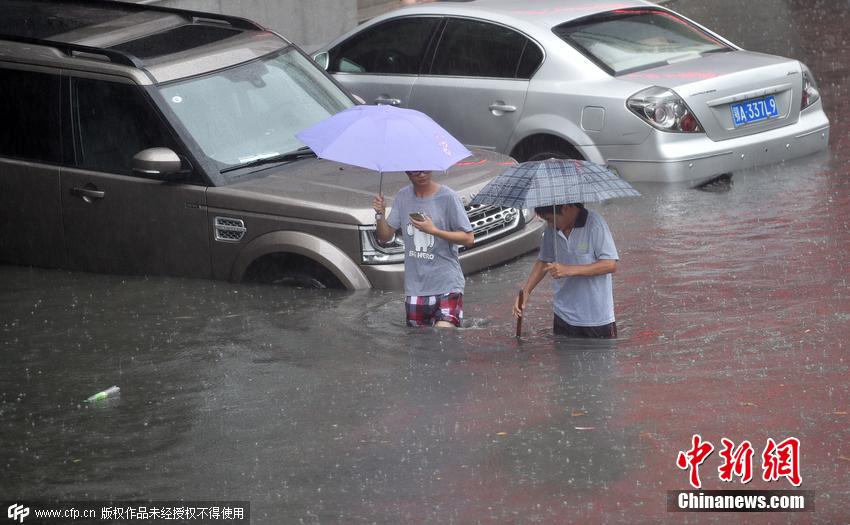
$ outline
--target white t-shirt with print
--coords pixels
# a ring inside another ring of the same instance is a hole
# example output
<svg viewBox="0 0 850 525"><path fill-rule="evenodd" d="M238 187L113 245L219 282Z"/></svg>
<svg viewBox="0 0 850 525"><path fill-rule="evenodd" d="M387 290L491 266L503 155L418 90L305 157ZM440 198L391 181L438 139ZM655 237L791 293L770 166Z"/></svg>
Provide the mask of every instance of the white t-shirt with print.
<svg viewBox="0 0 850 525"><path fill-rule="evenodd" d="M460 231L471 232L472 228L459 195L443 184L434 195L422 198L417 197L412 185L401 189L395 197L387 221L391 227L402 232L405 248L405 295L410 296L438 295L457 292L463 293L465 281L458 257L458 245L414 228L409 219L409 213L420 212L428 216L437 228L444 231Z"/></svg>

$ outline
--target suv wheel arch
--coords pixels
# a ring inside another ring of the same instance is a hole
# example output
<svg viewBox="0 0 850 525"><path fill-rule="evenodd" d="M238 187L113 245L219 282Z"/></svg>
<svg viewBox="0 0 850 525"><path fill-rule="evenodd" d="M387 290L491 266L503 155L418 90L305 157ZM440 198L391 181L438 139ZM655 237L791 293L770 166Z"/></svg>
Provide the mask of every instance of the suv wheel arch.
<svg viewBox="0 0 850 525"><path fill-rule="evenodd" d="M252 262L245 272L242 281L265 284L289 286L312 289L343 288L342 283L331 272L320 265L313 260L303 256L289 253L276 252L271 254L267 254Z"/></svg>
<svg viewBox="0 0 850 525"><path fill-rule="evenodd" d="M275 231L259 236L248 243L241 251L233 265L231 273L231 281L238 282L250 275L248 271L255 262L266 266L275 262L295 263L302 266L301 276L295 275L297 281L302 276L306 279L319 278L323 271L333 276L345 288L354 290L371 288L371 283L356 263L338 247L321 238L303 232L293 231ZM311 262L317 266L311 269L303 267L304 262ZM255 265L253 272L257 270Z"/></svg>

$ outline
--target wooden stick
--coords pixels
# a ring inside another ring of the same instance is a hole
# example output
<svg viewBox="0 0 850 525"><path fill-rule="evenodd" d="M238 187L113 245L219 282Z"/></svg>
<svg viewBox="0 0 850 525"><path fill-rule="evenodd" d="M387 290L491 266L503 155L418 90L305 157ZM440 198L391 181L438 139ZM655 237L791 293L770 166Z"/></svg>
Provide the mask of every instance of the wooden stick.
<svg viewBox="0 0 850 525"><path fill-rule="evenodd" d="M522 316L518 316L516 322L516 336L517 338L521 337L522 329ZM524 294L521 288L518 295L518 303L521 315L522 315Z"/></svg>

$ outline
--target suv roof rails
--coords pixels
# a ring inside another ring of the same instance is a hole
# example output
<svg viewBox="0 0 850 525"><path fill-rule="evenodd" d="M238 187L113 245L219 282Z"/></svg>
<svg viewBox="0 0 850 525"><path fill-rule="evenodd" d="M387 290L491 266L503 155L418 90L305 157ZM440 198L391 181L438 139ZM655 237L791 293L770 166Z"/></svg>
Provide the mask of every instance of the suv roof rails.
<svg viewBox="0 0 850 525"><path fill-rule="evenodd" d="M181 15L193 23L225 23L236 29L267 31L264 26L245 18L229 15L154 5L143 3L135 3L116 0L51 0L46 3L59 4L67 4L87 6L108 11L113 5L117 8L139 12L148 12L153 11Z"/></svg>
<svg viewBox="0 0 850 525"><path fill-rule="evenodd" d="M143 62L133 55L125 52L112 49L95 47L77 44L53 41L54 40L0 34L0 40L51 47L55 48L63 52L69 56L79 56L84 55L88 57L99 56L103 57L114 63L133 67L141 69L143 66Z"/></svg>
<svg viewBox="0 0 850 525"><path fill-rule="evenodd" d="M65 5L89 8L103 12L115 11L125 13L134 13L155 12L178 16L186 21L186 25L202 25L228 27L234 30L253 31L268 31L266 28L248 19L228 15L115 0L29 0L33 5L44 4L59 6ZM46 37L38 37L0 33L0 40L52 47L72 57L81 57L107 61L117 64L143 69L145 64L142 59L130 52L113 47L93 46L59 41ZM92 25L96 25L97 21L92 20Z"/></svg>

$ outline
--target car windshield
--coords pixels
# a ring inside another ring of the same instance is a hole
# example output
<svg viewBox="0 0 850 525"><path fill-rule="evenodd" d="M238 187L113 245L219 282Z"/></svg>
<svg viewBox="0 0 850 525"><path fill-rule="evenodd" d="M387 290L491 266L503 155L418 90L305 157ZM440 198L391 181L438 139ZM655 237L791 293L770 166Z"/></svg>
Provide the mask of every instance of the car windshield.
<svg viewBox="0 0 850 525"><path fill-rule="evenodd" d="M230 182L241 175L235 168L244 165L256 165L257 161L296 151L304 145L294 134L352 105L351 99L331 81L307 58L290 46L280 52L227 69L161 86L159 92L206 156L213 160Z"/></svg>
<svg viewBox="0 0 850 525"><path fill-rule="evenodd" d="M672 13L666 11L646 9L623 9L553 27L555 34L576 48L610 73L616 76L693 58L709 53L733 50L729 46Z"/></svg>

